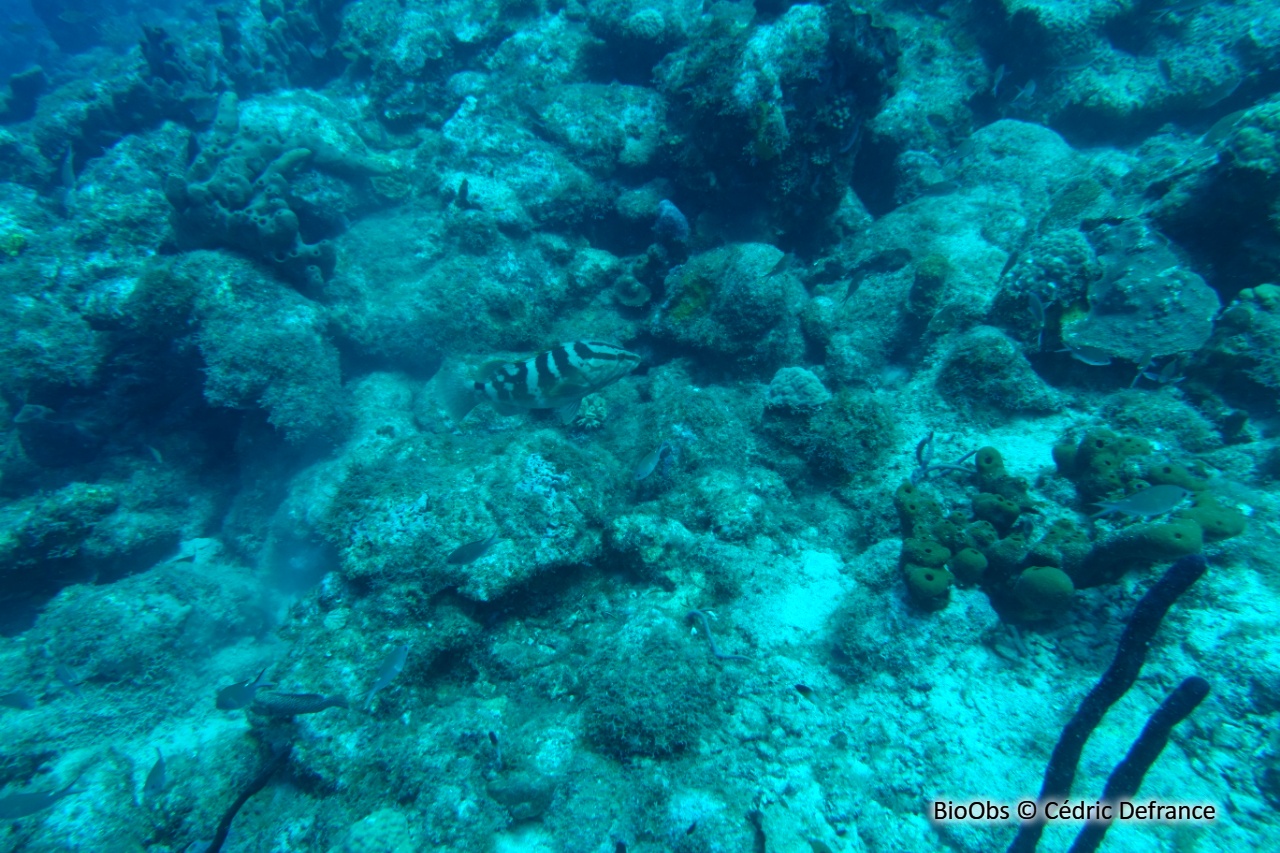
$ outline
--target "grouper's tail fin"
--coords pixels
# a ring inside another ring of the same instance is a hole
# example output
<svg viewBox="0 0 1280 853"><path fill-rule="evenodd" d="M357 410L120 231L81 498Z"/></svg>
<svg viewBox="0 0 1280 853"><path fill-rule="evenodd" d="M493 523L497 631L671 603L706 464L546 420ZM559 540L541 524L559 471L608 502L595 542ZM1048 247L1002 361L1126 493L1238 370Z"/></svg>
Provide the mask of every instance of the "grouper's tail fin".
<svg viewBox="0 0 1280 853"><path fill-rule="evenodd" d="M470 372L465 365L459 362L448 361L444 364L433 380L435 399L453 421L460 422L480 401L475 389L475 384Z"/></svg>

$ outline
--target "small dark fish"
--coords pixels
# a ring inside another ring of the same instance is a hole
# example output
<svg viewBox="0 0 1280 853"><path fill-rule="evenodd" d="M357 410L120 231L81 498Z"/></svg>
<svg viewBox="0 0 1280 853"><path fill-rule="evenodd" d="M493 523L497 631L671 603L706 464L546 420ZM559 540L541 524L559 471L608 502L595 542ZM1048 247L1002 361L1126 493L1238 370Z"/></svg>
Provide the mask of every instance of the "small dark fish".
<svg viewBox="0 0 1280 853"><path fill-rule="evenodd" d="M1243 82L1243 78L1231 78L1211 88L1200 100L1198 106L1202 109L1207 109L1215 106L1233 95Z"/></svg>
<svg viewBox="0 0 1280 853"><path fill-rule="evenodd" d="M1010 271L1015 265L1019 259L1021 254L1021 247L1017 248L1008 255L1000 273L997 279L997 282L1001 281Z"/></svg>
<svg viewBox="0 0 1280 853"><path fill-rule="evenodd" d="M83 693L80 686L80 681L72 670L64 664L59 664L55 670L55 676L64 686L75 694L78 698L83 698Z"/></svg>
<svg viewBox="0 0 1280 853"><path fill-rule="evenodd" d="M216 116L216 102L210 99L193 102L188 108L188 112L194 122L200 125L204 125L212 121Z"/></svg>
<svg viewBox="0 0 1280 853"><path fill-rule="evenodd" d="M287 717L296 715L317 713L333 707L348 708L349 704L346 698L342 696L311 693L287 693L268 691L255 697L251 709L266 716Z"/></svg>
<svg viewBox="0 0 1280 853"><path fill-rule="evenodd" d="M64 788L55 791L14 794L0 799L0 819L7 820L15 820L38 813L55 805L58 801L72 793L77 780Z"/></svg>
<svg viewBox="0 0 1280 853"><path fill-rule="evenodd" d="M1070 353L1074 359L1090 366L1105 366L1112 363L1112 354L1101 348L1085 344L1069 344L1066 348L1057 351Z"/></svg>
<svg viewBox="0 0 1280 853"><path fill-rule="evenodd" d="M1102 274L1099 280L1099 284L1108 287L1125 276L1129 270L1129 262L1125 253L1120 250L1099 254L1098 259L1102 268Z"/></svg>
<svg viewBox="0 0 1280 853"><path fill-rule="evenodd" d="M1055 67L1059 72L1070 73L1085 70L1094 64L1097 58L1096 50L1088 49L1064 57Z"/></svg>
<svg viewBox="0 0 1280 853"><path fill-rule="evenodd" d="M1179 375L1181 365L1176 358L1166 363L1157 371L1153 362L1139 374L1143 377L1162 385L1180 382L1186 377Z"/></svg>
<svg viewBox="0 0 1280 853"><path fill-rule="evenodd" d="M467 565L485 556L492 547L501 541L496 531L488 538L471 542L458 547L447 556L446 563L454 565Z"/></svg>
<svg viewBox="0 0 1280 853"><path fill-rule="evenodd" d="M993 97L998 97L999 87L1005 76L1006 72L1006 65L1000 64L996 69L993 76L993 81L991 87L990 92Z"/></svg>
<svg viewBox="0 0 1280 853"><path fill-rule="evenodd" d="M1149 517L1165 514L1176 508L1191 492L1181 486L1162 484L1143 489L1120 500L1112 502L1100 501L1096 504L1104 508L1089 517L1095 519L1113 512L1118 512L1128 516Z"/></svg>
<svg viewBox="0 0 1280 853"><path fill-rule="evenodd" d="M776 275L783 272L788 269L795 260L795 253L785 253L775 264L766 275L766 277Z"/></svg>
<svg viewBox="0 0 1280 853"><path fill-rule="evenodd" d="M634 480L638 482L644 480L651 475L658 466L674 449L669 442L663 441L658 447L646 455L636 466L633 473Z"/></svg>
<svg viewBox="0 0 1280 853"><path fill-rule="evenodd" d="M948 166L954 166L969 158L974 152L976 145L971 138L966 138L959 143L950 153L945 161Z"/></svg>
<svg viewBox="0 0 1280 853"><path fill-rule="evenodd" d="M853 272L878 273L891 273L899 271L912 261L913 253L904 247L898 247L877 252L857 264Z"/></svg>
<svg viewBox="0 0 1280 853"><path fill-rule="evenodd" d="M220 690L217 695L216 706L222 710L235 710L245 707L253 702L257 690L274 686L263 681L264 676L267 668L264 668L256 679L231 685Z"/></svg>
<svg viewBox="0 0 1280 853"><path fill-rule="evenodd" d="M409 649L408 645L401 645L392 650L384 659L377 680L367 696L365 703L366 710L370 707L374 696L393 681L401 672L406 662Z"/></svg>
<svg viewBox="0 0 1280 853"><path fill-rule="evenodd" d="M953 194L959 189L959 185L954 181L945 179L925 186L921 191L921 197L941 197Z"/></svg>
<svg viewBox="0 0 1280 853"><path fill-rule="evenodd" d="M924 468L928 467L933 455L934 449L935 430L931 430L925 437L918 442L915 452L916 457L919 467Z"/></svg>
<svg viewBox="0 0 1280 853"><path fill-rule="evenodd" d="M1204 146L1214 146L1226 138L1232 132L1248 110L1242 109L1228 114L1213 124L1199 140L1200 144Z"/></svg>
<svg viewBox="0 0 1280 853"><path fill-rule="evenodd" d="M1150 351L1144 351L1143 355L1138 361L1138 370L1130 384L1131 388L1136 387L1138 380L1147 374L1154 366L1154 353Z"/></svg>
<svg viewBox="0 0 1280 853"><path fill-rule="evenodd" d="M881 273L885 274L897 272L903 268L913 260L913 255L911 251L905 248L899 247L878 252L859 262L850 273L851 277L844 297L841 302L842 306L860 286L866 276L873 273Z"/></svg>
<svg viewBox="0 0 1280 853"><path fill-rule="evenodd" d="M1173 67L1169 60L1162 56L1158 61L1157 66L1162 78L1166 82L1172 81L1173 75Z"/></svg>
<svg viewBox="0 0 1280 853"><path fill-rule="evenodd" d="M1011 106L1025 100L1029 101L1034 95L1036 90L1036 83L1035 79L1031 79L1019 89L1014 97L1010 102Z"/></svg>
<svg viewBox="0 0 1280 853"><path fill-rule="evenodd" d="M160 795L167 786L167 775L165 761L161 750L156 746L157 760L149 771L144 784L144 795L150 799Z"/></svg>
<svg viewBox="0 0 1280 853"><path fill-rule="evenodd" d="M64 188L68 190L73 190L75 186L74 155L74 147L68 146L60 168L60 179Z"/></svg>
<svg viewBox="0 0 1280 853"><path fill-rule="evenodd" d="M503 757L501 743L496 732L488 731L488 737L494 750L495 759L495 763L499 770L503 769Z"/></svg>
<svg viewBox="0 0 1280 853"><path fill-rule="evenodd" d="M862 126L861 122L855 119L852 127L845 140L840 146L838 150L838 154L845 154L852 150L860 142L862 131Z"/></svg>
<svg viewBox="0 0 1280 853"><path fill-rule="evenodd" d="M1039 350L1042 345L1043 334L1046 322L1045 310L1045 306L1043 302L1037 294L1029 291L1028 296L1029 304L1032 314L1037 326L1037 340L1036 349Z"/></svg>
<svg viewBox="0 0 1280 853"><path fill-rule="evenodd" d="M14 417L13 422L17 424L29 423L38 420L46 420L53 414L53 410L48 407L35 404L25 404Z"/></svg>
<svg viewBox="0 0 1280 853"><path fill-rule="evenodd" d="M16 690L0 694L0 706L23 710L33 710L36 706L36 700L29 694L21 690Z"/></svg>
<svg viewBox="0 0 1280 853"><path fill-rule="evenodd" d="M1154 19L1157 23L1172 14L1181 14L1193 11L1207 5L1216 0L1177 0L1179 1L1166 4L1165 7L1159 10Z"/></svg>

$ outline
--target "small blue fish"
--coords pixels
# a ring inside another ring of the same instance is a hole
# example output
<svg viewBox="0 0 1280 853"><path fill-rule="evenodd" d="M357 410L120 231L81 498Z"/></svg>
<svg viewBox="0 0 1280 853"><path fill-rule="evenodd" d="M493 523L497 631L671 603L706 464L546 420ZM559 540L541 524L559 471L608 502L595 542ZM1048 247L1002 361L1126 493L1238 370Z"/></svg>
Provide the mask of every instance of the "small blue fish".
<svg viewBox="0 0 1280 853"><path fill-rule="evenodd" d="M1111 364L1113 358L1112 354L1099 347L1085 344L1068 344L1066 348L1056 351L1069 353L1076 360L1091 366L1105 366Z"/></svg>
<svg viewBox="0 0 1280 853"><path fill-rule="evenodd" d="M1010 105L1017 104L1025 99L1029 101L1034 96L1036 89L1036 80L1030 79L1025 85L1019 88L1013 99L1010 101Z"/></svg>
<svg viewBox="0 0 1280 853"><path fill-rule="evenodd" d="M657 448L644 456L636 466L633 473L633 477L636 482L642 481L651 475L662 462L666 458L674 452L674 448L668 441L663 441Z"/></svg>
<svg viewBox="0 0 1280 853"><path fill-rule="evenodd" d="M165 761L161 750L156 746L157 759L148 773L144 786L144 795L148 798L153 798L161 794L167 786L167 775Z"/></svg>
<svg viewBox="0 0 1280 853"><path fill-rule="evenodd" d="M71 691L79 698L83 698L83 694L79 680L75 674L69 667L64 664L59 664L55 670L55 676L65 687Z"/></svg>
<svg viewBox="0 0 1280 853"><path fill-rule="evenodd" d="M1162 366L1157 372L1154 368L1154 362L1140 374L1144 377L1161 385L1181 382L1185 377L1180 375L1180 367L1179 360L1175 358Z"/></svg>
<svg viewBox="0 0 1280 853"><path fill-rule="evenodd" d="M393 681L401 672L406 662L409 649L409 645L401 645L392 650L383 661L378 678L366 698L365 704L366 710L370 707L374 696Z"/></svg>
<svg viewBox="0 0 1280 853"><path fill-rule="evenodd" d="M1113 502L1100 501L1096 504L1104 508L1089 517L1095 519L1114 512L1118 512L1128 516L1145 517L1152 517L1170 512L1192 493L1186 489L1175 485L1162 484L1146 488Z"/></svg>
<svg viewBox="0 0 1280 853"><path fill-rule="evenodd" d="M0 820L14 820L26 817L40 812L51 807L63 798L73 793L73 789L78 779L62 789L53 791L13 794L0 799Z"/></svg>
<svg viewBox="0 0 1280 853"><path fill-rule="evenodd" d="M458 547L447 556L446 563L453 565L467 565L483 557L495 545L502 541L496 531L487 538L467 543Z"/></svg>
<svg viewBox="0 0 1280 853"><path fill-rule="evenodd" d="M54 410L45 406L34 404L24 404L12 420L16 424L28 423L39 420L47 420L54 414Z"/></svg>
<svg viewBox="0 0 1280 853"><path fill-rule="evenodd" d="M996 69L993 75L993 80L990 91L992 97L998 97L1000 85L1004 78L1006 73L1006 68L1005 64L1000 64Z"/></svg>
<svg viewBox="0 0 1280 853"><path fill-rule="evenodd" d="M29 694L21 690L16 690L0 694L0 706L23 710L33 710L36 706L36 700Z"/></svg>

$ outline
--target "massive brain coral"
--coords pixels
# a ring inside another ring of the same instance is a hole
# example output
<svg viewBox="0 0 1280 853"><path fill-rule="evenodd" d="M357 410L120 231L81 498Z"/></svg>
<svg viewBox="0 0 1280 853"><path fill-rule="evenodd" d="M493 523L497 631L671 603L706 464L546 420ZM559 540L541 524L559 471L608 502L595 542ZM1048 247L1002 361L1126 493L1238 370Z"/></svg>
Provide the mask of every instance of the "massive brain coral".
<svg viewBox="0 0 1280 853"><path fill-rule="evenodd" d="M337 254L327 239L308 244L301 235L298 216L289 203L289 180L313 155L312 149L292 145L274 134L240 131L238 98L229 92L222 95L210 135L184 175L170 177L165 192L174 209L173 225L180 238L191 245L208 248L229 247L274 267L291 279L316 287L333 274Z"/></svg>

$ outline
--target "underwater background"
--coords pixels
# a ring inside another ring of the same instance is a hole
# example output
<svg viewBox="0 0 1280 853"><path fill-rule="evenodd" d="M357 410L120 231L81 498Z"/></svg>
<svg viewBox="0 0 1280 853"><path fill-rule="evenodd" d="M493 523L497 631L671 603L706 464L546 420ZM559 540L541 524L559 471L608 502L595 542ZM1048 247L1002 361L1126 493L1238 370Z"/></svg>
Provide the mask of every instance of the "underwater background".
<svg viewBox="0 0 1280 853"><path fill-rule="evenodd" d="M1280 7L1274 0L162 0L2 0L0 10L0 407L0 850L591 853L826 853L1031 850L1169 853L1280 849ZM1186 806L1092 823L1104 801Z"/></svg>

